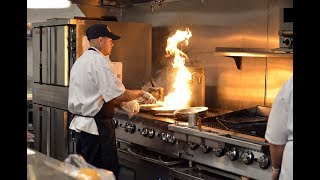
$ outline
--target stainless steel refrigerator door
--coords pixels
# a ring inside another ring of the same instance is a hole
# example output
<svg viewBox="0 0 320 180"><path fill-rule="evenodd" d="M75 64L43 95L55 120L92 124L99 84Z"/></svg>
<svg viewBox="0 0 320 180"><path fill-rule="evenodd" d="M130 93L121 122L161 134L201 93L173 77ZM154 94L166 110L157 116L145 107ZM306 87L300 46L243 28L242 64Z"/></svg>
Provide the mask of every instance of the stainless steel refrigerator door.
<svg viewBox="0 0 320 180"><path fill-rule="evenodd" d="M35 149L42 153L48 155L50 154L50 107L42 106L37 104L33 104L33 109L34 115L33 119L34 131L35 139L34 137L35 143L34 145Z"/></svg>
<svg viewBox="0 0 320 180"><path fill-rule="evenodd" d="M34 149L40 152L41 152L40 149L40 137L41 139L40 133L41 129L40 131L40 116L39 105L35 104L33 104L33 132L35 136L34 139L35 143L34 141Z"/></svg>
<svg viewBox="0 0 320 180"><path fill-rule="evenodd" d="M42 28L41 45L42 50L41 53L41 59L40 63L42 64L41 74L42 78L42 83L49 84L50 82L50 56L49 58L50 52L50 27L44 27Z"/></svg>
<svg viewBox="0 0 320 180"><path fill-rule="evenodd" d="M69 76L69 51L68 46L70 33L72 37L72 35L69 31L69 26L65 25L60 25L62 26L44 27L33 28L33 51L34 83L42 83L46 84L64 86L68 86ZM72 57L76 55L70 56Z"/></svg>
<svg viewBox="0 0 320 180"><path fill-rule="evenodd" d="M51 118L50 125L51 123L50 132L50 156L54 158L62 161L67 157L69 152L68 148L69 140L69 133L68 115L68 111L63 110L54 108L51 108Z"/></svg>
<svg viewBox="0 0 320 180"><path fill-rule="evenodd" d="M36 83L40 83L40 53L41 55L40 50L40 28L36 28L32 29L32 31L33 36L32 38L33 58L33 81Z"/></svg>
<svg viewBox="0 0 320 180"><path fill-rule="evenodd" d="M69 74L69 64L68 43L69 27L67 26L55 26L50 28L50 57L50 84L65 86L68 86Z"/></svg>

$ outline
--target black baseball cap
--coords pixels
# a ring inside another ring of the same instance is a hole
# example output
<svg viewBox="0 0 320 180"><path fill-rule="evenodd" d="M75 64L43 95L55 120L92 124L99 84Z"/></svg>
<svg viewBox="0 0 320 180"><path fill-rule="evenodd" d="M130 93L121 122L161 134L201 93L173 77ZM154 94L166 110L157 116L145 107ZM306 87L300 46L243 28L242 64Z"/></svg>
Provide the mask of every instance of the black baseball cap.
<svg viewBox="0 0 320 180"><path fill-rule="evenodd" d="M121 38L120 36L113 34L107 25L103 24L95 24L91 26L86 30L86 33L88 40L95 39L101 37L108 37L112 39L113 40L117 40Z"/></svg>

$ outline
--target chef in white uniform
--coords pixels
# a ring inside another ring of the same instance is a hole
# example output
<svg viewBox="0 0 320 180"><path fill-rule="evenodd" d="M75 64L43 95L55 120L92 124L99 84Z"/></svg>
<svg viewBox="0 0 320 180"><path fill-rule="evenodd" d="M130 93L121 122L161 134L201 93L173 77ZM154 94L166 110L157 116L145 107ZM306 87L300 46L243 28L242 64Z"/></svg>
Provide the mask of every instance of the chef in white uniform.
<svg viewBox="0 0 320 180"><path fill-rule="evenodd" d="M271 111L269 117L265 137L269 144L271 156L272 166L272 179L274 180L278 179L283 180L293 180L293 76L289 80L287 80L280 90L273 103Z"/></svg>
<svg viewBox="0 0 320 180"><path fill-rule="evenodd" d="M113 45L113 40L117 40L121 37L113 33L106 24L96 24L91 26L87 29L86 34L90 44L90 48L81 55L76 61L72 67L70 74L68 105L68 109L74 116L70 124L69 128L77 132L76 152L84 157L87 162L98 168L103 168L112 171L117 179L119 170L115 135L113 118L115 106L121 107L128 112L131 116L139 112L139 104L135 99L140 98L145 99L144 103L155 103L156 99L150 93L140 90L127 90L117 77L109 58Z"/></svg>

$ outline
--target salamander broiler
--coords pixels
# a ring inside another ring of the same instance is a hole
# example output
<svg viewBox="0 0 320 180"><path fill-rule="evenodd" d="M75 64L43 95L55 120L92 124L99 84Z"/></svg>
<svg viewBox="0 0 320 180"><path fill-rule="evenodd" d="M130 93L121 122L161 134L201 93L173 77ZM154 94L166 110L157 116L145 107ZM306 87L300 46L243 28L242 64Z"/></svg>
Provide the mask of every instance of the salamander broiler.
<svg viewBox="0 0 320 180"><path fill-rule="evenodd" d="M257 106L235 111L218 110L209 108L204 117L200 118L195 126L190 126L187 122L169 114L165 114L160 115L152 111L142 111L130 119L124 110L117 109L114 118L119 156L119 161L122 167L120 175L127 179L138 179L147 177L147 179L241 179L245 178L258 179L271 179L271 165L269 148L264 136L267 124L267 120L271 109L269 107Z"/></svg>

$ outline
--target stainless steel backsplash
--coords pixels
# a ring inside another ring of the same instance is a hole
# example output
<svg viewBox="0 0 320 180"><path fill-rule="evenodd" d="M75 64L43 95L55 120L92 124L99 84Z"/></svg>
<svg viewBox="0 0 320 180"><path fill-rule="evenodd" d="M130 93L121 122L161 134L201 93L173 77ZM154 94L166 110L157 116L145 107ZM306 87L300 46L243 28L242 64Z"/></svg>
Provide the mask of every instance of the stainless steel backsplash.
<svg viewBox="0 0 320 180"><path fill-rule="evenodd" d="M164 67L170 67L170 64L165 56L166 41L168 37L174 34L177 29L183 29L188 26L192 32L192 36L189 41L189 46L183 49L190 59L185 66L194 67L201 67L205 68L205 105L210 107L234 110L250 107L256 105L271 106L274 98L281 86L293 73L293 59L289 57L243 57L241 70L237 69L233 58L220 56L215 56L214 52L216 47L260 48L268 48L270 49L279 47L279 16L280 8L285 7L292 7L292 1L284 0L243 0L239 1L235 0L227 0L223 1L219 0L185 0L181 1L173 1L165 3L158 7L154 7L153 12L148 4L125 8L123 12L123 21L152 23L152 74L153 76Z"/></svg>

